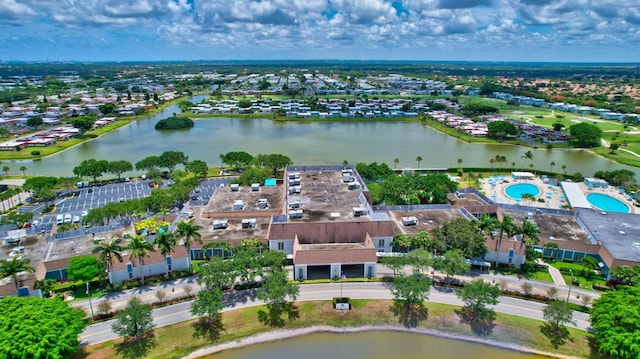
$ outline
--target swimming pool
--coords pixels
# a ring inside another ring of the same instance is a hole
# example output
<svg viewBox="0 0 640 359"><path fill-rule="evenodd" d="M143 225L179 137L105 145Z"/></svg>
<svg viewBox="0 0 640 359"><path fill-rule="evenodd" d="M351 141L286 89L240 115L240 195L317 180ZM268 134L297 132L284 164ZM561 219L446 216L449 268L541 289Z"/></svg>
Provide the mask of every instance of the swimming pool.
<svg viewBox="0 0 640 359"><path fill-rule="evenodd" d="M627 213L631 210L626 204L619 200L609 196L602 194L597 193L593 193L586 196L589 203L598 209L605 211Z"/></svg>
<svg viewBox="0 0 640 359"><path fill-rule="evenodd" d="M524 183L522 184L516 184L508 186L505 190L506 195L514 199L520 200L523 194L530 194L537 197L540 193L540 189L536 186L531 184Z"/></svg>

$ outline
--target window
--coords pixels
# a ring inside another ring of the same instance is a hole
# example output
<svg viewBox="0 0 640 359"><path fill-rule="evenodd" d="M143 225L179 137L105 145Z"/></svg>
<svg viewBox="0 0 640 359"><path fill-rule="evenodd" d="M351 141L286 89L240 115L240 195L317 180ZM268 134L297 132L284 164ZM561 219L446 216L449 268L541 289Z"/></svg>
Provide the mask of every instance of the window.
<svg viewBox="0 0 640 359"><path fill-rule="evenodd" d="M129 272L128 275L129 279L132 279L133 277L133 276L132 272Z"/></svg>
<svg viewBox="0 0 640 359"><path fill-rule="evenodd" d="M283 251L284 249L284 242L278 242L278 250Z"/></svg>
<svg viewBox="0 0 640 359"><path fill-rule="evenodd" d="M379 239L378 243L378 247L381 248L383 248L385 245L385 240L383 239Z"/></svg>
<svg viewBox="0 0 640 359"><path fill-rule="evenodd" d="M167 256L166 260L168 269L168 271L172 271L172 258L171 256Z"/></svg>
<svg viewBox="0 0 640 359"><path fill-rule="evenodd" d="M131 263L127 263L126 266L127 271L128 273L132 273L133 269L133 265Z"/></svg>

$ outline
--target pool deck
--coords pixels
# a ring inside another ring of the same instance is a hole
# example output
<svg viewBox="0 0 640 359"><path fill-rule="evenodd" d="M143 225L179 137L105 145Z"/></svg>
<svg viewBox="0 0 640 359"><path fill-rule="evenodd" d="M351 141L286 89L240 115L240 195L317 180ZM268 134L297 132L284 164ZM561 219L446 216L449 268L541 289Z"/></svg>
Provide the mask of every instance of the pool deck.
<svg viewBox="0 0 640 359"><path fill-rule="evenodd" d="M495 176L482 180L482 191L496 203L501 203L555 209L561 209L563 205L568 204L565 194L560 186L553 186L546 183L538 177L531 179L519 179L515 180L510 176ZM506 195L505 190L508 186L515 184L525 184L523 183L535 185L540 189L540 193L535 199L543 198L545 202L532 201L528 200L516 200ZM621 194L618 187L610 186L607 188L590 188L584 183L577 183L585 196L592 193L600 193L612 197L621 201L627 205L630 209L630 213L639 213L632 201L627 198L625 194Z"/></svg>

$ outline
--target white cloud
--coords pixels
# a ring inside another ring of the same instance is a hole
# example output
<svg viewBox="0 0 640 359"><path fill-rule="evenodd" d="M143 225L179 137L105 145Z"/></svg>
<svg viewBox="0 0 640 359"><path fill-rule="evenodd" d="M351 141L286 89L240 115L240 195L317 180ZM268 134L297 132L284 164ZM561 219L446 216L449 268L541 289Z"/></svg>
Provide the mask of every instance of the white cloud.
<svg viewBox="0 0 640 359"><path fill-rule="evenodd" d="M283 51L281 57L287 57L287 53L305 53L301 48L332 57L346 49L361 53L391 52L406 49L427 54L435 47L454 54L465 54L474 51L484 51L492 45L532 52L537 48L560 48L566 43L576 48L594 46L619 46L640 60L637 48L640 35L640 8L634 0L340 0L38 0L0 0L0 26L10 29L15 25L22 25L23 32L10 33L20 38L46 36L50 33L29 33L45 22L57 32L73 37L67 43L82 42L82 35L100 31L94 38L116 44L118 38L136 45L148 43L149 37L140 40L136 33L155 34L154 40L166 51L210 53L214 56L227 50L245 49L259 57L259 53ZM11 43L6 35L3 44Z"/></svg>

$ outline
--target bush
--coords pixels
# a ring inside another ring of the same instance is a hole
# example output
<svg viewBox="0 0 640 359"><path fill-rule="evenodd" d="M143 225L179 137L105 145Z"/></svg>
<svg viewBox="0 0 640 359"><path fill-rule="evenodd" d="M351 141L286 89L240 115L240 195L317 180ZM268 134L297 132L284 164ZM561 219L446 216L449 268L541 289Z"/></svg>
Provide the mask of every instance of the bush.
<svg viewBox="0 0 640 359"><path fill-rule="evenodd" d="M567 263L574 263L574 260L573 260L569 258L566 258L562 259L562 262Z"/></svg>
<svg viewBox="0 0 640 359"><path fill-rule="evenodd" d="M36 150L32 151L31 150L31 155L36 156L37 156L41 154L40 151Z"/></svg>
<svg viewBox="0 0 640 359"><path fill-rule="evenodd" d="M606 292L614 290L613 289L613 288L609 286L605 286L598 284L594 283L592 287L594 290Z"/></svg>

